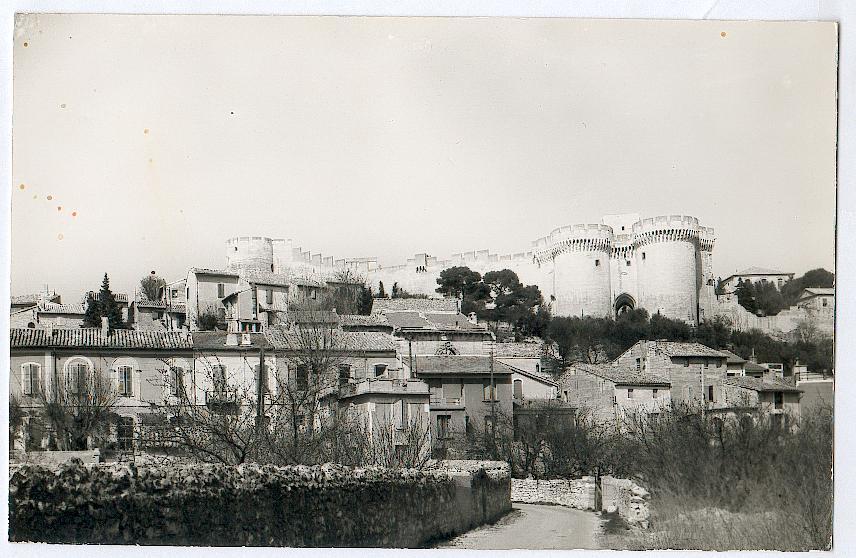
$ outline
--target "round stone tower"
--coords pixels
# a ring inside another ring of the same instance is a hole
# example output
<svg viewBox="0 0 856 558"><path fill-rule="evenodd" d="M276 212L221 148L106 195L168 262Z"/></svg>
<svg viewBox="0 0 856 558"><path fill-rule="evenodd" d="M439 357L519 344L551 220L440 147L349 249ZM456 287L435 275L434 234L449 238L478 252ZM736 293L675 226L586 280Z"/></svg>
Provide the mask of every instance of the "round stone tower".
<svg viewBox="0 0 856 558"><path fill-rule="evenodd" d="M226 240L226 268L230 270L244 270L270 272L274 271L274 264L272 242L270 238L262 237L237 237Z"/></svg>
<svg viewBox="0 0 856 558"><path fill-rule="evenodd" d="M698 319L699 265L699 243L701 231L697 218L680 215L669 215L640 220L633 227L633 244L636 258L639 295L638 306L647 310L651 315L659 313L667 317L696 324Z"/></svg>
<svg viewBox="0 0 856 558"><path fill-rule="evenodd" d="M610 274L610 265L613 237L612 227L600 224L579 224L556 229L548 236L534 242L534 259L539 266L547 268L547 285L545 296L549 293L555 299L552 304L553 314L560 316L586 316L605 317L611 315L612 309Z"/></svg>

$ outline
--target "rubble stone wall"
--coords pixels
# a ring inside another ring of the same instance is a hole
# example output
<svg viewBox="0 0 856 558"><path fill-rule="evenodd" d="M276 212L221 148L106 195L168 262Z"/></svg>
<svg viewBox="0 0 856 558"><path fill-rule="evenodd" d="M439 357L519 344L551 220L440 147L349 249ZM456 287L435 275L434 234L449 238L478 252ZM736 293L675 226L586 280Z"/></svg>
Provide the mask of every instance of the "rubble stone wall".
<svg viewBox="0 0 856 558"><path fill-rule="evenodd" d="M512 479L511 498L512 502L529 503L554 504L584 510L595 510L595 483L593 477L584 477L580 479L567 480Z"/></svg>
<svg viewBox="0 0 856 558"><path fill-rule="evenodd" d="M606 511L615 511L629 523L647 528L650 515L649 500L649 495L648 491L631 480L627 479L619 479L604 475L601 479L602 497L602 508Z"/></svg>
<svg viewBox="0 0 856 558"><path fill-rule="evenodd" d="M235 546L334 547L419 547L494 520L510 509L510 481L507 468L457 467L427 471L345 467L337 465L280 467L249 465L235 467L215 464L140 467L121 465L85 465L78 460L63 464L57 472L29 464L16 469L10 480L10 540L58 543Z"/></svg>

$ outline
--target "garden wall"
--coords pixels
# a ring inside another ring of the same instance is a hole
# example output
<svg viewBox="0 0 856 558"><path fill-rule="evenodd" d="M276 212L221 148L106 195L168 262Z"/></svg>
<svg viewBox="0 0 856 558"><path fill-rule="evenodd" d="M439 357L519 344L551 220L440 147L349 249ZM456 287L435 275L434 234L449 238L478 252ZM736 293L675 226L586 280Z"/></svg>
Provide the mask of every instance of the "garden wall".
<svg viewBox="0 0 856 558"><path fill-rule="evenodd" d="M609 511L612 506L628 523L638 525L647 528L650 515L649 501L649 494L647 490L628 479L618 479L604 475L601 479L603 509Z"/></svg>
<svg viewBox="0 0 856 558"><path fill-rule="evenodd" d="M17 469L10 479L10 540L73 543L235 546L347 547L421 547L435 539L453 535L495 519L510 509L510 482L507 467L453 466L424 471L374 468L358 469L335 465L281 467L245 465L234 467L211 464L137 468L132 465L85 465L76 460L62 465L57 473L38 466L25 465Z"/></svg>
<svg viewBox="0 0 856 558"><path fill-rule="evenodd" d="M555 504L585 510L595 510L595 483L593 477L583 477L576 480L549 480L527 479L512 479L511 500L514 502L529 503Z"/></svg>

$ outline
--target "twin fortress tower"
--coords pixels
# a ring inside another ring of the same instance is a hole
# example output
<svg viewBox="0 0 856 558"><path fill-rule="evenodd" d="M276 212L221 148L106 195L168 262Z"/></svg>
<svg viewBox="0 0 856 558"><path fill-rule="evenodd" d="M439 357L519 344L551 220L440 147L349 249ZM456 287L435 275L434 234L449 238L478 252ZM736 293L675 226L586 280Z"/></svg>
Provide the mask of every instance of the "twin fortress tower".
<svg viewBox="0 0 856 558"><path fill-rule="evenodd" d="M324 280L337 280L345 269L364 280L377 292L380 281L388 293L394 284L409 292L438 297L436 280L444 269L455 266L466 266L483 274L488 271L507 269L515 271L523 283L538 285L554 316L615 316L630 309L639 308L693 324L699 323L715 304L712 252L714 243L714 229L700 226L696 217L672 215L641 219L638 214L605 215L601 223L569 225L555 229L547 236L535 240L528 251L501 255L486 250L454 254L445 260L421 252L400 265L380 266L375 258L334 259L302 250L290 240L261 237L235 237L226 242L227 269L278 273Z"/></svg>

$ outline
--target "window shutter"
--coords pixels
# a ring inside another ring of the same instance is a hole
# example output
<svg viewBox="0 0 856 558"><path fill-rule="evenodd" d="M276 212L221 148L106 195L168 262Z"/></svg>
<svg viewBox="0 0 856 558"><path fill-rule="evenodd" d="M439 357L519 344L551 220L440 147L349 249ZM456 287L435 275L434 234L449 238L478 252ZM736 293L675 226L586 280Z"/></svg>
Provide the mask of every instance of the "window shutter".
<svg viewBox="0 0 856 558"><path fill-rule="evenodd" d="M141 392L141 388L142 370L135 370L131 369L132 381L132 392L128 395L140 398Z"/></svg>
<svg viewBox="0 0 856 558"><path fill-rule="evenodd" d="M27 395L31 395L30 364L25 364L21 366L20 378L20 382L22 394Z"/></svg>
<svg viewBox="0 0 856 558"><path fill-rule="evenodd" d="M110 385L115 387L118 394L123 394L123 387L121 384L122 380L120 376L118 367L113 367L110 371Z"/></svg>

